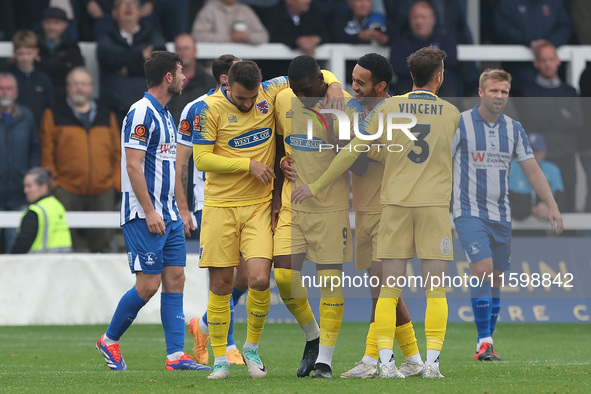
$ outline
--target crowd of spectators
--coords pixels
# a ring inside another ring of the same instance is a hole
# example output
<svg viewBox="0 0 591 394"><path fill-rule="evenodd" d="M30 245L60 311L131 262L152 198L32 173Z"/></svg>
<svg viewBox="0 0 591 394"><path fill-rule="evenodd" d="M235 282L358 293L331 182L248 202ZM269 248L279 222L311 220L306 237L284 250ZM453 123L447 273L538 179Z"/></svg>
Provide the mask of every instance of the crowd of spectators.
<svg viewBox="0 0 591 394"><path fill-rule="evenodd" d="M0 1L0 41L13 41L13 58L0 64L0 150L6 153L0 155L0 210L20 210L26 206L22 185L23 176L30 169L40 164L51 171L56 188L85 197L94 197L117 190L117 185L103 182L83 188L65 183L58 159L60 152L48 150L49 141L55 142L65 123L70 132L86 133L89 139L93 130L104 129L106 134L118 129L127 110L146 90L143 62L153 51L165 49L165 42L172 42L183 60L186 78L183 95L174 99L169 105L176 122L185 104L215 87L215 81L198 59L195 42L221 42L250 44L279 43L313 56L318 45L328 43L371 44L390 48L390 59L397 76L390 87L390 94L404 93L411 88L405 58L419 48L431 44L447 52L445 81L440 94L449 97L475 94L479 72L475 62L458 62L456 44L473 44L473 38L467 22L467 0L17 0ZM577 90L563 82L564 71L556 54L557 47L567 44L591 45L591 25L586 22L591 14L591 2L587 0L480 0L480 43L523 45L531 48L536 58L534 62L502 64L513 76L512 95L527 97L578 97ZM563 108L541 99L519 107L526 130L538 133L547 141L546 160L555 163L561 171L564 184L563 212L575 211L575 154L579 152L589 187L586 210L591 212L591 140L583 126L591 121L591 111L565 100ZM80 41L96 41L100 88L97 93L76 79L89 77L79 46ZM286 73L288 61L259 61L265 79ZM582 96L591 98L591 71L590 67L581 77L580 90ZM14 232L0 229L0 251L8 248ZM63 193L56 195L68 209L74 206ZM106 250L105 242L89 245L94 250ZM74 101L89 92L91 96L81 105ZM104 197L105 206L110 205L113 197ZM85 168L81 163L72 165L81 171ZM78 238L74 233L74 250ZM100 209L97 202L91 209Z"/></svg>

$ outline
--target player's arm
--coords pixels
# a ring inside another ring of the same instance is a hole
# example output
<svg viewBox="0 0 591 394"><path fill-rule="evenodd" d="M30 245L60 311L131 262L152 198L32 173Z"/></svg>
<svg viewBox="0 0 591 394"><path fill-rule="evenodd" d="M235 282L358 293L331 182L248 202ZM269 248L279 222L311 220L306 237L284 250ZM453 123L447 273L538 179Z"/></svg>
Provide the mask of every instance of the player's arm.
<svg viewBox="0 0 591 394"><path fill-rule="evenodd" d="M192 151L191 147L177 143L175 184L175 192L177 204L184 226L184 231L186 236L190 237L190 230L195 230L189 209L187 196L188 174L188 164Z"/></svg>
<svg viewBox="0 0 591 394"><path fill-rule="evenodd" d="M310 185L301 185L292 192L292 203L300 203L306 199L317 195L321 192L346 171L350 168L360 154L361 153L352 149L345 148L340 151L320 178ZM351 141L349 145L353 146L364 142L357 137Z"/></svg>
<svg viewBox="0 0 591 394"><path fill-rule="evenodd" d="M150 198L144 173L141 165L145 157L145 151L138 149L130 148L126 147L125 150L127 161L126 170L130 180L131 185L136 196L145 213L146 219L146 223L150 232L157 234L164 235L166 230L164 222L162 218L155 210Z"/></svg>
<svg viewBox="0 0 591 394"><path fill-rule="evenodd" d="M213 153L214 144L194 144L193 153L195 164L199 171L209 172L226 173L248 172L262 183L266 185L271 183L275 177L273 170L265 164L248 158L230 158Z"/></svg>
<svg viewBox="0 0 591 394"><path fill-rule="evenodd" d="M273 193L272 206L272 231L274 231L276 227L279 212L281 208L282 203L282 199L281 199L283 183L285 178L281 165L282 160L285 156L285 148L284 143L283 136L278 134L276 140L276 153L274 166L275 176Z"/></svg>
<svg viewBox="0 0 591 394"><path fill-rule="evenodd" d="M345 106L343 90L342 89L342 85L336 76L331 72L327 70L321 70L325 82L329 85L326 93L326 97L323 102L325 107L339 110L343 111Z"/></svg>
<svg viewBox="0 0 591 394"><path fill-rule="evenodd" d="M548 183L542 171L537 162L534 158L530 158L519 163L530 184L537 194L548 206L548 218L552 226L555 230L556 234L560 234L564 229L563 220L556 202L553 196Z"/></svg>

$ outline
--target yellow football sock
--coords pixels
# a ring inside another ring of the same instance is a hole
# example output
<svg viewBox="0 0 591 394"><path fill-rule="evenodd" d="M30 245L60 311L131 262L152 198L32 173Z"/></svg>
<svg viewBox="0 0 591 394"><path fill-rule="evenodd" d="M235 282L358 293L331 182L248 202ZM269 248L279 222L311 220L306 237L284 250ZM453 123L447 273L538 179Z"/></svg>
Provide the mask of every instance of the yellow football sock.
<svg viewBox="0 0 591 394"><path fill-rule="evenodd" d="M369 324L369 329L367 335L366 342L366 346L364 355L371 357L375 359L379 359L379 355L375 327L375 321Z"/></svg>
<svg viewBox="0 0 591 394"><path fill-rule="evenodd" d="M399 298L402 292L402 290L398 288L388 287L381 287L380 294L377 303L375 313L375 320L376 334L378 350L383 349L392 349L396 327L396 309Z"/></svg>
<svg viewBox="0 0 591 394"><path fill-rule="evenodd" d="M211 343L215 358L216 357L221 357L226 355L227 338L230 320L231 319L230 302L231 294L223 295L216 295L210 291L207 312L208 325Z"/></svg>
<svg viewBox="0 0 591 394"><path fill-rule="evenodd" d="M417 344L416 336L412 322L407 323L396 327L395 334L395 338L398 345L400 347L405 358L407 358L415 354L419 353L419 350Z"/></svg>
<svg viewBox="0 0 591 394"><path fill-rule="evenodd" d="M342 270L319 270L318 275L321 285L320 289L321 297L319 310L320 320L320 345L331 347L335 346L341 326L344 309L344 301L342 289L341 285L331 287L331 284L338 284L331 281L331 277L335 276L341 278Z"/></svg>
<svg viewBox="0 0 591 394"><path fill-rule="evenodd" d="M445 336L448 317L448 307L445 288L433 288L433 290L425 290L427 305L425 315L425 324L426 346L426 350L434 350L441 351Z"/></svg>
<svg viewBox="0 0 591 394"><path fill-rule="evenodd" d="M285 304L287 308L301 326L303 326L315 319L309 303L307 290L303 285L301 279L301 275L300 271L281 268L275 268L274 273L275 279L280 296Z"/></svg>
<svg viewBox="0 0 591 394"><path fill-rule="evenodd" d="M261 334L263 330L267 315L269 311L270 303L270 289L268 288L263 291L259 291L249 288L246 305L247 311L247 335L246 340L251 343L256 344L259 342Z"/></svg>

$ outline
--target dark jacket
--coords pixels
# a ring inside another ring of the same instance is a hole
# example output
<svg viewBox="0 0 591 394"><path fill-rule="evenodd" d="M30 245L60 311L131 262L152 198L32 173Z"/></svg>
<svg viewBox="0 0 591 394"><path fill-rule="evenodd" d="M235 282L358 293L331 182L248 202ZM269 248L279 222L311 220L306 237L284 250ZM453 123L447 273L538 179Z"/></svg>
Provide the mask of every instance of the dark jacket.
<svg viewBox="0 0 591 394"><path fill-rule="evenodd" d="M144 61L142 51L152 44L154 50L166 50L164 38L154 30L143 26L133 37L133 42L131 47L120 33L117 25L112 31L99 37L97 41L97 57L100 67L100 94L101 100L117 113L118 119L122 120L131 105L142 97L147 88L143 67Z"/></svg>
<svg viewBox="0 0 591 394"><path fill-rule="evenodd" d="M281 43L285 44L293 48L297 48L296 39L301 36L316 35L321 37L321 43L325 43L329 41L328 31L324 20L314 4L310 4L310 9L300 17L300 23L297 27L292 20L287 10L285 3L283 1L278 4L268 8L264 16L264 24L269 32L270 42Z"/></svg>
<svg viewBox="0 0 591 394"><path fill-rule="evenodd" d="M40 134L42 145L42 165L53 174L55 184L72 193L79 195L95 195L107 192L112 188L120 190L120 161L121 157L120 132L113 113L105 106L97 101L96 115L89 130L84 127L65 100L60 100L53 110L47 110L43 117Z"/></svg>
<svg viewBox="0 0 591 394"><path fill-rule="evenodd" d="M0 210L21 210L27 203L23 190L23 178L28 170L39 165L40 158L38 130L32 112L28 109L16 104L11 121L7 125L1 114L0 118Z"/></svg>
<svg viewBox="0 0 591 394"><path fill-rule="evenodd" d="M187 104L206 93L212 88L216 87L216 80L200 66L198 65L194 76L189 81L187 85L183 90L181 95L172 97L172 98L167 105L172 115L176 125L178 126L181 114L182 111Z"/></svg>
<svg viewBox="0 0 591 394"><path fill-rule="evenodd" d="M64 32L59 42L54 48L50 49L47 45L44 33L42 31L37 33L38 39L40 61L35 63L35 67L44 72L49 76L54 87L55 99L57 100L65 96L66 75L74 68L80 66L84 66L84 61L79 47L77 43L70 40Z"/></svg>
<svg viewBox="0 0 591 394"><path fill-rule="evenodd" d="M49 77L46 73L35 69L30 73L27 74L23 72L14 64L8 71L16 77L18 85L18 95L17 102L22 105L30 109L34 113L36 124L40 124L41 118L46 108L52 107L54 102L54 96L53 86Z"/></svg>

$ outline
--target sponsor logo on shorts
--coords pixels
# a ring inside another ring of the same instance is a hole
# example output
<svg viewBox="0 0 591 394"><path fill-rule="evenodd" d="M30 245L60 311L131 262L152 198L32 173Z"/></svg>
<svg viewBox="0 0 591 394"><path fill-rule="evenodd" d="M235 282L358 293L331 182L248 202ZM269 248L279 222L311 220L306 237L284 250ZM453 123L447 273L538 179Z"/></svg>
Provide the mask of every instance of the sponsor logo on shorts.
<svg viewBox="0 0 591 394"><path fill-rule="evenodd" d="M449 237L445 237L441 240L440 245L440 249L443 254L447 256L448 255L451 253L452 249L452 242L450 238Z"/></svg>
<svg viewBox="0 0 591 394"><path fill-rule="evenodd" d="M474 255L478 254L480 251L480 244L477 242L472 242L469 246L467 250L467 253L473 256Z"/></svg>
<svg viewBox="0 0 591 394"><path fill-rule="evenodd" d="M152 252L149 252L145 254L146 258L145 264L147 265L151 265L155 264L156 254Z"/></svg>
<svg viewBox="0 0 591 394"><path fill-rule="evenodd" d="M134 270L133 269L133 256L132 252L129 252L127 253L128 257L128 263L130 267L130 269Z"/></svg>
<svg viewBox="0 0 591 394"><path fill-rule="evenodd" d="M147 139L146 135L147 129L145 125L137 125L132 133L131 132L130 138L141 142L146 142Z"/></svg>
<svg viewBox="0 0 591 394"><path fill-rule="evenodd" d="M199 251L199 259L201 260L203 257L204 250L204 246L200 246Z"/></svg>

